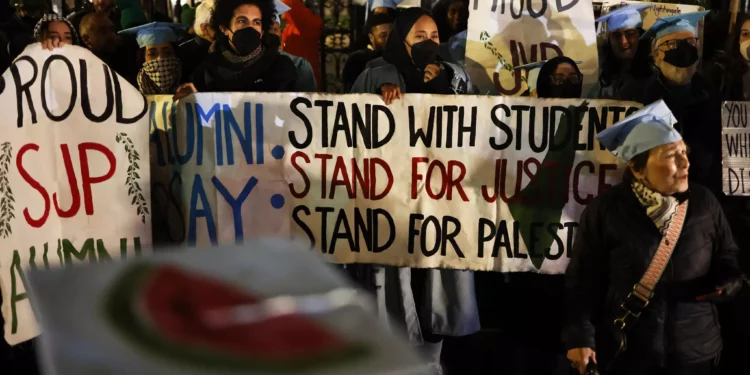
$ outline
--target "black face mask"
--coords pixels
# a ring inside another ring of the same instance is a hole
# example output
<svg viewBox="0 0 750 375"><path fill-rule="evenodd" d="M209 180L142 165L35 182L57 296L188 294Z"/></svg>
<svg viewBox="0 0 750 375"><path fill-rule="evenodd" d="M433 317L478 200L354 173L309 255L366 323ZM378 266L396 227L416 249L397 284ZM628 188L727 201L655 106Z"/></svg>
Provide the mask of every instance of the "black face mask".
<svg viewBox="0 0 750 375"><path fill-rule="evenodd" d="M236 53L241 56L247 56L254 52L261 44L261 36L258 31L251 27L247 27L233 32L232 41Z"/></svg>
<svg viewBox="0 0 750 375"><path fill-rule="evenodd" d="M678 68L686 68L692 66L699 58L697 48L689 43L687 40L679 40L677 48L664 52L664 61Z"/></svg>
<svg viewBox="0 0 750 375"><path fill-rule="evenodd" d="M421 42L413 44L411 47L411 54L414 64L418 69L423 70L428 65L436 63L439 46L439 44L431 40L426 40Z"/></svg>
<svg viewBox="0 0 750 375"><path fill-rule="evenodd" d="M576 84L566 80L562 84L558 85L554 85L550 87L550 98L558 98L573 99L580 98L582 93L582 85L579 83Z"/></svg>

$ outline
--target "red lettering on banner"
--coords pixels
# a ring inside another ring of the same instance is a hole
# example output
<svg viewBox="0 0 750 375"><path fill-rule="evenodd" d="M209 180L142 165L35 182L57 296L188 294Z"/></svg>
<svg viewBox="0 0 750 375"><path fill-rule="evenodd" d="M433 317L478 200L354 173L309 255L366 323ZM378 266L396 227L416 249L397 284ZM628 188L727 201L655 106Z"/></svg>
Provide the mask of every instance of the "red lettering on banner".
<svg viewBox="0 0 750 375"><path fill-rule="evenodd" d="M461 182L466 175L466 168L461 162L449 159L447 167L441 160L434 160L429 163L425 176L420 173L418 167L419 163L428 163L429 159L422 157L416 157L412 159L412 172L411 191L412 199L416 199L417 195L417 185L421 180L425 179L425 190L428 196L434 200L439 200L444 197L448 200L452 200L454 188L463 201L468 202L469 200L461 186ZM432 175L439 172L439 186L433 186ZM458 176L454 175L454 168L458 166Z"/></svg>
<svg viewBox="0 0 750 375"><path fill-rule="evenodd" d="M336 161L332 175L331 187L329 195L329 199L334 199L335 190L337 186L345 186L347 191L348 196L351 200L356 197L355 189L354 191L352 182L347 171L345 163L343 157L340 156L336 158ZM353 168L356 168L356 163L353 158Z"/></svg>
<svg viewBox="0 0 750 375"><path fill-rule="evenodd" d="M392 188L393 184L393 175L389 166L385 161L379 158L370 158L370 181L371 191L370 200L379 200L385 197L389 193ZM380 166L385 173L387 178L386 186L383 191L379 194L376 191L376 183L377 175L376 166Z"/></svg>
<svg viewBox="0 0 750 375"><path fill-rule="evenodd" d="M79 158L81 169L81 179L85 212L89 216L94 214L93 198L91 189L92 185L104 182L111 178L115 172L117 163L113 153L103 145L89 142L78 145ZM38 191L44 200L44 212L38 220L31 217L28 207L24 209L24 217L29 225L36 228L42 227L48 218L51 207L50 198L47 190L27 172L23 165L23 158L28 150L39 151L39 146L35 144L27 144L20 148L16 161L16 165L22 178L34 189ZM67 218L75 216L80 210L81 198L70 152L67 144L61 144L60 148L69 184L72 200L71 207L66 210L60 208L57 193L53 193L52 198L55 204L55 211L60 218ZM109 164L107 172L101 176L91 176L88 157L88 151L96 151L105 156Z"/></svg>
<svg viewBox="0 0 750 375"><path fill-rule="evenodd" d="M304 187L301 192L297 192L292 183L289 183L290 192L292 196L299 199L305 197L309 193L310 187L310 180L302 167L298 164L297 159L302 158L306 164L310 164L310 159L303 151L297 151L292 154L290 161L293 168L302 176L304 183Z"/></svg>
<svg viewBox="0 0 750 375"><path fill-rule="evenodd" d="M104 182L111 178L114 174L116 169L116 160L114 154L102 144L90 142L79 144L78 148L81 165L81 181L83 189L84 199L84 205L86 214L91 217L94 213L93 199L91 189L92 185ZM103 176L92 177L89 170L88 155L89 150L99 152L105 156L110 165L108 171Z"/></svg>
<svg viewBox="0 0 750 375"><path fill-rule="evenodd" d="M29 174L23 166L23 158L26 152L30 150L35 151L39 151L39 145L33 144L27 144L21 147L16 158L16 166L22 178L34 189L38 191L44 200L44 211L42 215L39 219L33 219L30 214L28 207L24 209L23 213L25 219L29 225L35 228L41 227L46 221L48 217L50 209L50 199L46 190L41 184L32 177Z"/></svg>
<svg viewBox="0 0 750 375"><path fill-rule="evenodd" d="M327 161L333 158L333 156L329 154L315 154L314 157L316 159L320 159L321 161L320 179L321 183L321 199L326 199L326 193L325 195L326 190L327 170Z"/></svg>

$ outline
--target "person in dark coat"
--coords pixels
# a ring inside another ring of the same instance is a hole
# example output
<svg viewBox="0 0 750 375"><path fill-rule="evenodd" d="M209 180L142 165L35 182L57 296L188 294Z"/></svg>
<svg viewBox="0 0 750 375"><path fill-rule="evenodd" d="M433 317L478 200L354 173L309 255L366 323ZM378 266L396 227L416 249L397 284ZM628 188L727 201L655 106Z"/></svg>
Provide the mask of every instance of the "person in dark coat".
<svg viewBox="0 0 750 375"><path fill-rule="evenodd" d="M583 76L576 62L569 58L564 56L559 56L544 62L539 71L536 84L536 96L540 98L561 98L572 99L581 97L582 90Z"/></svg>
<svg viewBox="0 0 750 375"><path fill-rule="evenodd" d="M644 39L653 37L652 54L658 73L646 83L644 88L621 93L621 100L635 101L646 105L662 99L677 119L676 128L690 147L691 180L707 187L717 196L722 195L721 144L721 106L720 99L697 71L699 62L696 24L708 11L703 11L661 18L643 35Z"/></svg>
<svg viewBox="0 0 750 375"><path fill-rule="evenodd" d="M216 33L216 42L212 45L206 60L194 70L191 83L183 84L174 98L179 99L194 92L294 92L296 85L296 69L291 59L280 54L280 38L269 31L276 17L276 13L274 0L216 0L211 24Z"/></svg>
<svg viewBox="0 0 750 375"><path fill-rule="evenodd" d="M183 68L183 83L189 82L195 69L207 58L210 46L215 41L215 33L210 24L211 15L214 5L214 0L204 0L197 7L195 13L195 20L193 25L193 29L196 37L184 43L179 46L179 54L181 57Z"/></svg>
<svg viewBox="0 0 750 375"><path fill-rule="evenodd" d="M733 299L746 282L737 264L737 249L728 223L715 196L706 188L689 180L688 146L673 126L675 119L663 101L657 101L596 136L608 150L627 163L623 181L597 197L585 209L580 219L570 263L566 272L567 302L563 340L572 364L583 374L588 362L594 360L600 369L609 369L608 375L635 375L658 374L683 375L710 375L722 349L722 341L715 303ZM683 226L663 273L657 277L653 289L642 287L641 281L666 234L675 235L670 227L680 211L685 212ZM626 310L646 304L637 320L627 318L627 348L612 362L619 343L613 335L616 318L622 317Z"/></svg>
<svg viewBox="0 0 750 375"><path fill-rule="evenodd" d="M448 269L418 269L385 266L356 265L349 270L366 286L374 286L378 299L379 314L391 316L388 320L405 329L410 342L421 347L437 373L441 373L440 357L443 338L447 336L465 336L479 331L479 319L475 293L473 272ZM388 105L401 98L401 93L444 94L469 93L473 88L466 72L457 65L440 61L437 55L439 40L437 27L429 11L421 8L408 8L400 13L395 22L384 51L385 65L363 72L353 86L352 93L380 94Z"/></svg>
<svg viewBox="0 0 750 375"><path fill-rule="evenodd" d="M352 53L347 60L343 68L342 77L345 92L349 92L357 78L366 68L367 63L374 59L381 57L391 31L392 25L395 18L392 13L382 13L378 14L372 14L368 17L366 27L368 33L368 37L370 42L366 49L359 50Z"/></svg>
<svg viewBox="0 0 750 375"><path fill-rule="evenodd" d="M607 29L606 40L600 50L601 59L600 64L601 69L598 81L587 94L587 98L598 99L620 99L621 92L636 92L643 90L644 86L653 75L650 62L650 40L639 40L643 33L641 11L652 6L648 4L631 4L616 9L597 19L596 22L606 22Z"/></svg>

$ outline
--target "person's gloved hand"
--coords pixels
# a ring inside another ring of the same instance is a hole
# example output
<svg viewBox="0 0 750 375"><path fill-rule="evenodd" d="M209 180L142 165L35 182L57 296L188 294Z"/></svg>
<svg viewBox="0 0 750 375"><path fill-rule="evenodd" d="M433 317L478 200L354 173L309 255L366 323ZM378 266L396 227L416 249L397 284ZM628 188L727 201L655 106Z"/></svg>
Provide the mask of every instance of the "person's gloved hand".
<svg viewBox="0 0 750 375"><path fill-rule="evenodd" d="M739 294L739 293L742 288L748 281L746 277L742 276L717 285L715 291L711 293L702 295L695 298L699 301L720 302L724 302L730 300Z"/></svg>

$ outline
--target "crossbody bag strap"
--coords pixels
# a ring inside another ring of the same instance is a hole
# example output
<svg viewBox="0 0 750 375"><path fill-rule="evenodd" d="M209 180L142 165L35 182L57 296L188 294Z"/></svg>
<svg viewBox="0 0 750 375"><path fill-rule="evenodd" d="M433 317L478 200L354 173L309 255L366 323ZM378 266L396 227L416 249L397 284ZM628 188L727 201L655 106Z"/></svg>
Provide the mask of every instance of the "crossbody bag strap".
<svg viewBox="0 0 750 375"><path fill-rule="evenodd" d="M654 294L655 287L661 278L672 255L674 249L682 231L688 206L688 200L684 200L678 207L648 267L638 283L634 285L632 290L621 305L623 311L622 315L614 320L615 327L624 332L628 326L632 326L640 316L642 312L648 305Z"/></svg>

